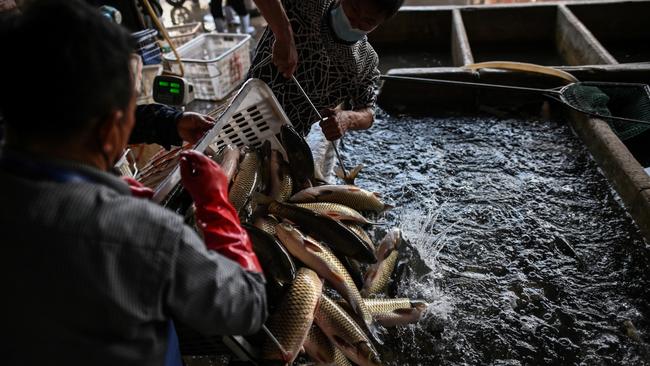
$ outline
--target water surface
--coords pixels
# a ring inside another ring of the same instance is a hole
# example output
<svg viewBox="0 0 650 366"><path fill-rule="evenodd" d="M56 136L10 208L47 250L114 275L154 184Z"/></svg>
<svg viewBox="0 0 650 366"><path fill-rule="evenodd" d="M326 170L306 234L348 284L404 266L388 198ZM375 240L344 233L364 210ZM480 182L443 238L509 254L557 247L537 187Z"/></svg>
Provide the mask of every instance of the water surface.
<svg viewBox="0 0 650 366"><path fill-rule="evenodd" d="M381 114L370 132L349 133L342 150L348 165L366 164L357 182L359 186L379 192L398 207L386 216L390 224L401 226L412 246L404 248L401 265L391 295L424 298L431 303L430 312L420 324L390 331L382 356L389 365L431 365L492 364L497 365L564 364L605 365L616 364L637 365L650 364L648 311L649 283L648 246L586 149L565 124L551 121L482 117L433 119L396 118Z"/></svg>

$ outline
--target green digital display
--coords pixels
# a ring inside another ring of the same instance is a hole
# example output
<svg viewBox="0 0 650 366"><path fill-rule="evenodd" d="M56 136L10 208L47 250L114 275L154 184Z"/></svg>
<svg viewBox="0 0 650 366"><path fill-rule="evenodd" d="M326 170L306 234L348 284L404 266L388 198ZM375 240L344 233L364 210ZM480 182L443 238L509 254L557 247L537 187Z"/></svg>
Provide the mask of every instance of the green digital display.
<svg viewBox="0 0 650 366"><path fill-rule="evenodd" d="M190 88L192 87L185 84L187 82L183 79L175 76L169 76L159 75L154 79L153 86L153 93L154 101L162 104L173 105L182 105L185 97L189 97L185 93L191 93Z"/></svg>

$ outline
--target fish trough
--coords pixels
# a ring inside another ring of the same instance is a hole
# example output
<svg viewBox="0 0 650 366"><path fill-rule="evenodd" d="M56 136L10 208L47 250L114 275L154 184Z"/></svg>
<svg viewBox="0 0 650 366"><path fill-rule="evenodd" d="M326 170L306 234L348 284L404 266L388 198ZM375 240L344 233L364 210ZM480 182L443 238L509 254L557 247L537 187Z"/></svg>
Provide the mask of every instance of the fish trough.
<svg viewBox="0 0 650 366"><path fill-rule="evenodd" d="M372 218L382 225L367 227L368 234L376 244L391 227L400 227L404 239L385 297L419 299L428 303L428 310L419 322L400 327L383 329L375 345L384 365L511 365L650 364L650 277L650 178L641 165L649 152L621 140L606 121L585 116L539 96L450 86L433 87L418 82L386 80L381 88L375 125L368 131L348 133L340 148L348 167L363 163L356 185L379 194L396 208ZM380 57L382 74L548 88L565 85L568 81L544 74L471 66L482 61L516 61L554 67L579 80L650 83L650 56L648 52L650 1L589 1L485 6L405 7L392 19L369 36ZM266 364L260 357L264 334L251 337L206 337L177 325L185 362L189 365L218 364ZM160 202L185 216L191 204L188 196L175 184ZM309 358L298 358L295 364L311 364Z"/></svg>

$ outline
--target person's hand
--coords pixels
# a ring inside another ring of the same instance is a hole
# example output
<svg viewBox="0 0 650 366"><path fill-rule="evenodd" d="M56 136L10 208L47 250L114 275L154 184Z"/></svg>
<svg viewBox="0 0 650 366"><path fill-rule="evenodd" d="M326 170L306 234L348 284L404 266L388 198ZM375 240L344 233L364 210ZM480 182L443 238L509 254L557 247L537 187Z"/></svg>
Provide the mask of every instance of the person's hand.
<svg viewBox="0 0 650 366"><path fill-rule="evenodd" d="M351 121L346 111L335 109L326 109L321 112L322 117L327 118L320 122L321 129L327 140L332 141L336 140L342 137L346 132L350 126Z"/></svg>
<svg viewBox="0 0 650 366"><path fill-rule="evenodd" d="M185 150L180 153L180 169L182 184L191 196L197 207L215 202L221 203L228 202L228 184L227 179L223 171L219 165L205 155L195 150Z"/></svg>
<svg viewBox="0 0 650 366"><path fill-rule="evenodd" d="M122 178L129 186L132 196L141 198L150 199L154 196L154 191L133 178L124 176Z"/></svg>
<svg viewBox="0 0 650 366"><path fill-rule="evenodd" d="M228 198L228 183L225 175L221 168L214 161L203 154L193 150L181 151L180 168L182 183L185 188L193 199L196 209L196 217L198 225L203 232L206 247L217 252L238 263L246 270L253 272L263 273L247 233L241 226L237 213Z"/></svg>
<svg viewBox="0 0 650 366"><path fill-rule="evenodd" d="M210 130L214 126L215 120L209 116L191 112L184 112L177 122L177 129L180 137L185 141L194 144Z"/></svg>
<svg viewBox="0 0 650 366"><path fill-rule="evenodd" d="M273 45L272 54L272 60L281 74L288 79L293 75L297 67L298 60L298 56L293 36L291 36L284 40L276 39Z"/></svg>

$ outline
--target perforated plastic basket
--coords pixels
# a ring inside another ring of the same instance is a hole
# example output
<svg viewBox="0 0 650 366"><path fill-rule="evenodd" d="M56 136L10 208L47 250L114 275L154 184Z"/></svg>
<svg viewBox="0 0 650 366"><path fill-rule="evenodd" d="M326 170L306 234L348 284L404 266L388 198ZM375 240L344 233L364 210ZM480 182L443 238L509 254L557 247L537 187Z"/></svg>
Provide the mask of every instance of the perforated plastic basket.
<svg viewBox="0 0 650 366"><path fill-rule="evenodd" d="M291 124L270 88L262 81L258 79L249 79L241 88L231 102L216 119L215 125L193 149L204 152L208 146L216 150L226 145L231 144L241 147L245 146L258 147L268 140L274 149L278 150L286 157L286 153L277 136L280 132L281 126L285 124ZM180 181L180 173L179 168L175 167L171 174L157 187L153 199L158 202L163 201Z"/></svg>
<svg viewBox="0 0 650 366"><path fill-rule="evenodd" d="M170 39L175 47L179 47L190 41L195 38L200 34L201 30L201 23L197 22L190 23L179 25L174 26L166 27Z"/></svg>
<svg viewBox="0 0 650 366"><path fill-rule="evenodd" d="M250 35L244 34L209 33L201 35L177 49L184 68L185 76L193 85L196 99L209 100L215 101L224 99L244 81L250 67L250 49L251 39ZM172 72L180 73L180 68L173 53L168 53L163 56Z"/></svg>

